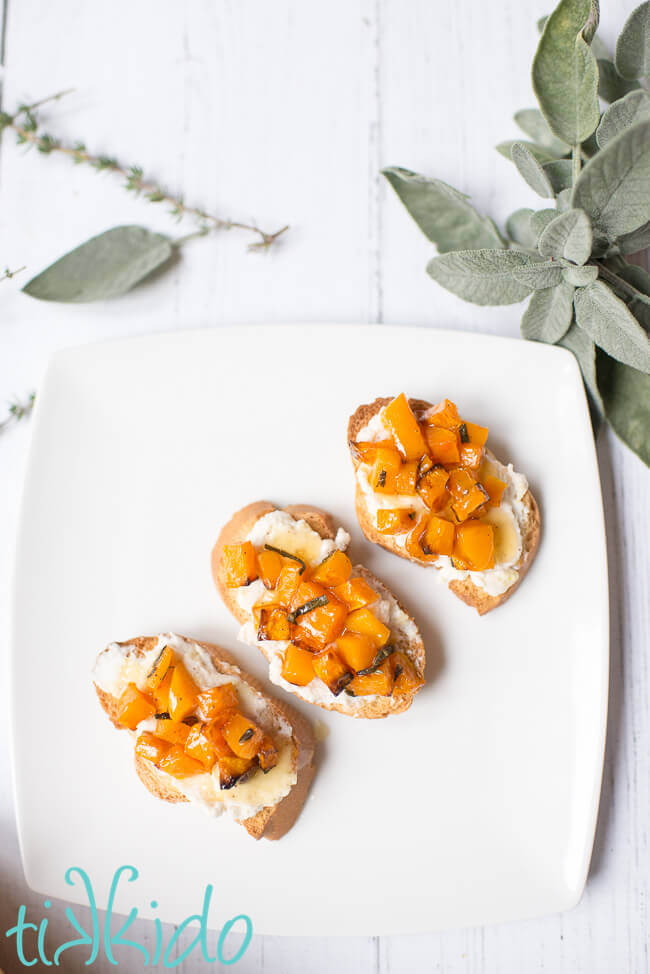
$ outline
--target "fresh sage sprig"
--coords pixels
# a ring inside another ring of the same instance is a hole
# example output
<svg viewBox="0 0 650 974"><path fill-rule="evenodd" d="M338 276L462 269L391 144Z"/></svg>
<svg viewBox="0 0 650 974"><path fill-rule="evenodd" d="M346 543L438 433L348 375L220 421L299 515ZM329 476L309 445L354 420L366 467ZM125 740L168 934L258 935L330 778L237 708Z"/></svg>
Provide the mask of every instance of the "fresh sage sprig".
<svg viewBox="0 0 650 974"><path fill-rule="evenodd" d="M539 25L541 35L532 68L532 84L539 106L515 113L515 122L529 139L503 142L496 149L511 160L525 181L547 203L538 210L519 209L508 218L503 232L473 208L467 197L441 181L393 166L382 171L411 215L440 254L427 264L428 275L451 292L478 305L514 304L531 295L520 326L524 338L566 346L578 360L592 407L649 466L650 452L650 273L624 259L650 246L650 97L646 87L650 66L650 0L635 9L622 29L613 58L596 35L599 17L598 0L563 0ZM611 103L602 112L600 100Z"/></svg>
<svg viewBox="0 0 650 974"><path fill-rule="evenodd" d="M26 401L22 402L19 399L9 403L8 408L8 414L6 418L0 422L0 433L4 432L9 426L26 418L31 414L35 400L35 393L31 393L28 397Z"/></svg>
<svg viewBox="0 0 650 974"><path fill-rule="evenodd" d="M142 168L134 165L125 166L112 156L91 154L83 142L66 144L40 127L38 110L47 103L59 99L69 93L64 91L31 104L21 104L14 113L0 112L0 131L13 130L17 144L32 148L44 155L56 153L69 157L73 163L87 165L99 172L108 172L121 177L125 189L151 203L169 205L169 215L179 221L185 217L191 218L197 227L194 232L175 239L135 226L113 228L93 238L58 260L26 285L22 290L31 296L50 301L92 301L118 296L131 288L154 270L163 267L169 260L174 250L193 237L206 235L216 231L239 230L247 232L256 238L249 246L249 250L266 250L289 229L287 225L271 233L254 224L216 216L199 207L188 205L182 196L172 194L155 181L145 176Z"/></svg>

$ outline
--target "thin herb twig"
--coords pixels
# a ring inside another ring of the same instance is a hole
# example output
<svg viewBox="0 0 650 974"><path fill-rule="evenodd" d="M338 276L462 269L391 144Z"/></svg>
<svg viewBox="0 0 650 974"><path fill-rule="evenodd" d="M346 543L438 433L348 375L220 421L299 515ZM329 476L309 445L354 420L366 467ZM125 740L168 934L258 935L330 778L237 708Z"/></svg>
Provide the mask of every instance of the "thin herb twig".
<svg viewBox="0 0 650 974"><path fill-rule="evenodd" d="M25 266L12 270L8 269L10 268L5 268L4 272L0 276L0 281L12 278L26 269Z"/></svg>
<svg viewBox="0 0 650 974"><path fill-rule="evenodd" d="M25 402L21 402L17 400L9 404L7 417L0 423L0 433L4 432L6 428L28 417L32 411L35 399L35 393L31 393Z"/></svg>
<svg viewBox="0 0 650 974"><path fill-rule="evenodd" d="M0 130L10 127L16 134L18 143L36 147L42 154L58 153L68 157L76 164L85 164L100 172L110 172L124 178L124 189L153 203L167 203L171 208L169 214L179 220L187 215L197 221L199 228L197 232L181 239L185 241L197 235L205 235L215 231L236 229L252 233L260 239L249 245L249 249L266 249L288 230L288 224L273 232L269 232L254 224L215 216L202 208L186 204L182 196L175 196L152 179L146 177L141 167L133 165L124 165L113 156L92 154L82 141L69 145L41 129L35 111L48 102L59 99L69 92L63 91L28 105L20 105L14 114L0 113Z"/></svg>

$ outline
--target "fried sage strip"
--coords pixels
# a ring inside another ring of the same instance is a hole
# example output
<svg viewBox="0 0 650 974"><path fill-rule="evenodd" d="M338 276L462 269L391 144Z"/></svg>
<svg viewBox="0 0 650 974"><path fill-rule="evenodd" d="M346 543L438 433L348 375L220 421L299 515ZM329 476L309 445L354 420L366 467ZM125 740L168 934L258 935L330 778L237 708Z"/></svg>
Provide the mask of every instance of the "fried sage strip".
<svg viewBox="0 0 650 974"><path fill-rule="evenodd" d="M306 564L304 560L293 554L267 543L264 545L264 549L272 551L285 557L300 563L302 567L299 573L301 576L306 569Z"/></svg>
<svg viewBox="0 0 650 974"><path fill-rule="evenodd" d="M288 614L288 619L290 623L294 623L298 617L304 615L317 608L328 604L329 600L326 594L321 595L323 596L318 596L298 607L295 611Z"/></svg>
<svg viewBox="0 0 650 974"><path fill-rule="evenodd" d="M371 665L364 669L357 672L357 676L363 676L371 674L376 671L383 662L395 651L395 647L391 644L387 644L387 645L379 649Z"/></svg>

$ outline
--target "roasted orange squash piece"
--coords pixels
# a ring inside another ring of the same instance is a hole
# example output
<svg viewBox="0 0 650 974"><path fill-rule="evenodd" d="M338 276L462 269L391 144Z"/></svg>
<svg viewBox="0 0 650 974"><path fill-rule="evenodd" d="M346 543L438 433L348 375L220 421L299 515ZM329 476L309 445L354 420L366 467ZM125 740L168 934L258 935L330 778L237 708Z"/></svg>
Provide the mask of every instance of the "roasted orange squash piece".
<svg viewBox="0 0 650 974"><path fill-rule="evenodd" d="M376 517L377 530L381 533L388 534L397 534L406 532L412 528L416 517L415 511L404 508L389 509L385 508L379 508Z"/></svg>
<svg viewBox="0 0 650 974"><path fill-rule="evenodd" d="M292 618L296 617L292 636L297 643L319 651L337 638L343 630L348 608L331 593L326 593L322 587L308 582L300 587L292 603ZM326 597L327 602L304 611L313 602ZM314 593L305 600L301 594L306 595L310 585Z"/></svg>
<svg viewBox="0 0 650 974"><path fill-rule="evenodd" d="M223 561L226 578L226 586L231 587L237 587L249 584L258 577L256 552L251 542L247 541L240 544L224 545L223 554Z"/></svg>
<svg viewBox="0 0 650 974"><path fill-rule="evenodd" d="M197 695L197 705L198 713L202 720L207 721L214 719L218 714L228 710L235 710L238 706L238 697L236 689L233 683L226 683L201 692Z"/></svg>
<svg viewBox="0 0 650 974"><path fill-rule="evenodd" d="M315 677L315 673L313 665L314 656L310 651L292 644L287 647L285 653L281 673L283 678L288 682L294 685L301 686L305 686L311 682Z"/></svg>
<svg viewBox="0 0 650 974"><path fill-rule="evenodd" d="M177 744L184 746L188 736L190 728L187 724L169 719L157 719L154 732L157 737L169 744Z"/></svg>
<svg viewBox="0 0 650 974"><path fill-rule="evenodd" d="M117 720L123 726L134 731L140 722L152 716L157 712L152 698L142 693L134 683L129 683L119 698L117 714Z"/></svg>
<svg viewBox="0 0 650 974"><path fill-rule="evenodd" d="M481 482L489 497L489 501L488 506L493 507L498 507L501 502L503 494L506 488L507 484L491 474L486 474L481 478Z"/></svg>
<svg viewBox="0 0 650 974"><path fill-rule="evenodd" d="M426 425L453 430L458 428L462 422L458 413L456 405L448 399L445 399L427 411L426 416L423 417L423 421Z"/></svg>
<svg viewBox="0 0 650 974"><path fill-rule="evenodd" d="M259 619L257 633L257 639L261 641L267 640L282 641L288 641L291 637L291 624L288 617L288 613L286 609L276 606L263 604L259 606Z"/></svg>
<svg viewBox="0 0 650 974"><path fill-rule="evenodd" d="M356 577L340 586L336 586L333 590L338 599L343 602L349 611L369 605L377 601L378 596L374 589L361 577Z"/></svg>
<svg viewBox="0 0 650 974"><path fill-rule="evenodd" d="M333 588L348 581L350 577L352 569L352 565L348 556L343 552L336 549L321 562L311 573L311 580L327 588Z"/></svg>
<svg viewBox="0 0 650 974"><path fill-rule="evenodd" d="M277 765L279 755L271 736L265 735L260 746L257 756L260 767L264 772L267 772Z"/></svg>
<svg viewBox="0 0 650 974"><path fill-rule="evenodd" d="M432 510L439 510L444 507L448 498L447 485L449 478L449 474L442 465L437 464L419 476L417 483L417 493L419 494L426 506Z"/></svg>
<svg viewBox="0 0 650 974"><path fill-rule="evenodd" d="M350 445L352 450L353 456L357 461L372 465L375 461L378 450L387 449L394 451L395 447L394 441L389 440L369 442L367 441L351 442Z"/></svg>
<svg viewBox="0 0 650 974"><path fill-rule="evenodd" d="M493 525L475 520L471 520L457 526L453 555L454 559L458 558L469 566L470 570L481 571L493 568L495 564L494 553L494 534Z"/></svg>
<svg viewBox="0 0 650 974"><path fill-rule="evenodd" d="M156 710L156 713L163 713L168 712L169 704L169 689L171 685L171 681L173 677L174 667L170 667L167 671L162 681L152 694Z"/></svg>
<svg viewBox="0 0 650 974"><path fill-rule="evenodd" d="M459 522L465 521L472 515L476 516L483 508L489 500L489 496L482 484L476 483L469 491L468 493L452 503L452 509Z"/></svg>
<svg viewBox="0 0 650 974"><path fill-rule="evenodd" d="M483 460L484 454L484 448L479 444L473 444L474 443L461 443L460 452L460 462L461 466L468 468L474 471L478 470Z"/></svg>
<svg viewBox="0 0 650 974"><path fill-rule="evenodd" d="M397 494L404 495L414 495L416 492L416 486L418 471L418 461L408 461L403 464L395 476L395 490Z"/></svg>
<svg viewBox="0 0 650 974"><path fill-rule="evenodd" d="M450 493L454 499L459 500L468 494L477 483L477 478L469 471L462 468L451 471L447 486Z"/></svg>
<svg viewBox="0 0 650 974"><path fill-rule="evenodd" d="M240 713L235 713L221 728L222 733L228 745L236 756L246 759L253 759L258 751L264 735L260 728L251 720Z"/></svg>
<svg viewBox="0 0 650 974"><path fill-rule="evenodd" d="M200 774L205 773L205 769L202 764L186 754L181 745L172 745L160 761L158 767L165 772L178 779L183 779Z"/></svg>
<svg viewBox="0 0 650 974"><path fill-rule="evenodd" d="M340 658L335 652L330 650L313 656L313 667L316 674L328 687L334 696L338 696L354 677L354 673Z"/></svg>
<svg viewBox="0 0 650 974"><path fill-rule="evenodd" d="M233 753L226 741L221 729L222 728L221 714L218 719L209 723L204 726L204 733L217 754L219 760L223 757L234 757ZM231 710L228 715L233 715Z"/></svg>
<svg viewBox="0 0 650 974"><path fill-rule="evenodd" d="M460 438L457 431L435 426L425 427L425 436L429 454L434 462L446 465L457 464L460 460Z"/></svg>
<svg viewBox="0 0 650 974"><path fill-rule="evenodd" d="M484 447L488 438L488 429L466 421L464 424L470 443L479 445Z"/></svg>
<svg viewBox="0 0 650 974"><path fill-rule="evenodd" d="M219 757L218 767L220 787L223 791L232 788L253 766L253 760L241 758L234 755Z"/></svg>
<svg viewBox="0 0 650 974"><path fill-rule="evenodd" d="M426 546L424 536L429 520L429 515L423 515L416 523L407 536L405 543L405 547L408 553L414 558L421 561L430 562L435 561L438 556L430 551Z"/></svg>
<svg viewBox="0 0 650 974"><path fill-rule="evenodd" d="M346 689L350 693L355 696L376 695L387 696L391 694L393 687L393 678L390 657L372 672L368 674L355 676Z"/></svg>
<svg viewBox="0 0 650 974"><path fill-rule="evenodd" d="M346 628L353 631L369 637L373 642L377 648L384 646L390 637L390 629L380 621L374 613L368 608L364 607L353 611L347 617L345 621Z"/></svg>
<svg viewBox="0 0 650 974"><path fill-rule="evenodd" d="M394 399L383 409L382 416L383 423L390 431L403 458L408 461L420 459L427 452L427 446L417 419L410 406L406 396L402 393Z"/></svg>
<svg viewBox="0 0 650 974"><path fill-rule="evenodd" d="M217 761L218 754L207 733L207 729L205 725L197 723L190 730L184 748L186 754L200 763L206 771L211 771Z"/></svg>
<svg viewBox="0 0 650 974"><path fill-rule="evenodd" d="M169 669L174 664L174 654L170 646L165 646L156 657L153 664L146 677L145 690L148 693L153 693L160 685L163 681Z"/></svg>
<svg viewBox="0 0 650 974"><path fill-rule="evenodd" d="M275 591L278 602L283 606L287 607L290 605L294 595L301 583L302 573L304 570L301 563L286 559L282 568L276 584Z"/></svg>
<svg viewBox="0 0 650 974"><path fill-rule="evenodd" d="M167 752L170 745L150 732L142 732L138 737L135 746L135 753L140 757L150 761L157 765L162 758Z"/></svg>
<svg viewBox="0 0 650 974"><path fill-rule="evenodd" d="M396 651L390 658L390 662L392 666L394 679L393 694L396 695L411 693L420 687L424 685L424 679L419 676L415 666L411 659L404 653L400 651Z"/></svg>
<svg viewBox="0 0 650 974"><path fill-rule="evenodd" d="M453 550L455 533L455 528L454 524L447 520L433 514L429 519L424 535L424 542L429 551L436 554L450 556Z"/></svg>
<svg viewBox="0 0 650 974"><path fill-rule="evenodd" d="M369 476L369 483L373 490L379 493L393 494L396 493L396 481L397 473L391 470L387 470L383 462L378 458L372 465Z"/></svg>
<svg viewBox="0 0 650 974"><path fill-rule="evenodd" d="M268 549L263 549L257 555L257 561L258 575L266 588L270 590L274 589L276 585L283 566L284 559L279 553Z"/></svg>
<svg viewBox="0 0 650 974"><path fill-rule="evenodd" d="M169 690L169 704L168 711L172 720L181 721L192 713L197 705L199 689L182 663L179 662L175 665Z"/></svg>
<svg viewBox="0 0 650 974"><path fill-rule="evenodd" d="M336 641L336 652L347 666L356 672L372 665L377 651L377 645L371 637L354 631L346 630Z"/></svg>

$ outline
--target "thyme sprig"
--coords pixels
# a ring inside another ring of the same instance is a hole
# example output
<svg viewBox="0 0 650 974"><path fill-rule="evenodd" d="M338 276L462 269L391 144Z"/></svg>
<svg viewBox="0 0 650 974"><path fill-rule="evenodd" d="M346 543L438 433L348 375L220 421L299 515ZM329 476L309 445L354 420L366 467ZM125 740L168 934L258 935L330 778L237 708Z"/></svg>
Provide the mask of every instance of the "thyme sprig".
<svg viewBox="0 0 650 974"><path fill-rule="evenodd" d="M4 420L0 422L0 433L4 432L6 428L28 417L32 411L35 399L35 393L31 393L28 397L26 401L22 402L18 400L9 403L7 416Z"/></svg>
<svg viewBox="0 0 650 974"><path fill-rule="evenodd" d="M115 156L90 152L81 140L68 145L40 127L37 110L47 103L58 100L70 91L62 91L33 103L19 105L14 113L0 112L0 132L8 128L15 132L18 144L36 148L41 154L59 153L71 159L75 165L85 164L100 172L109 172L122 177L124 189L152 203L167 203L170 207L169 214L179 221L187 215L198 223L198 235L205 235L216 231L241 230L255 235L258 239L249 245L250 250L266 250L289 228L288 224L273 232L266 231L255 224L216 216L202 208L186 204L182 196L176 196L154 180L146 176L140 166L122 164Z"/></svg>

